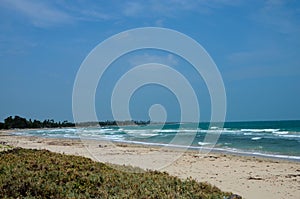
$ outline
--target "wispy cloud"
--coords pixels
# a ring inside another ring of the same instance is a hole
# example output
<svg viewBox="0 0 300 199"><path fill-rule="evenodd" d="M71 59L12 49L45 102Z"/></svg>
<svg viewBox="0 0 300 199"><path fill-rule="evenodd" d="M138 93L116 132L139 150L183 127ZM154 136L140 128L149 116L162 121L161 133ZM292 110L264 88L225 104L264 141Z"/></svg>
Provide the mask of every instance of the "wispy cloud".
<svg viewBox="0 0 300 199"><path fill-rule="evenodd" d="M231 0L233 1L225 0L201 0L197 1L183 0L179 0L159 1L161 0L144 1L134 0L122 2L118 1L104 2L106 1L97 2L75 1L77 0L69 1L45 1L23 0L2 0L0 3L0 7L2 7L13 10L30 21L34 25L40 27L46 27L77 22L78 21L86 21L109 20L122 19L127 17L130 18L153 18L155 24L157 23L162 26L161 22L163 18L176 17L185 12L194 12L204 14L211 14L217 9L226 6L233 6L238 4L239 0Z"/></svg>
<svg viewBox="0 0 300 199"><path fill-rule="evenodd" d="M81 21L96 21L116 19L115 18L114 10L111 8L109 3L105 2L91 1L79 1L74 0L70 1L57 1L57 6L73 17L74 20Z"/></svg>
<svg viewBox="0 0 300 199"><path fill-rule="evenodd" d="M271 65L273 66L256 63L255 63L251 65L242 65L238 68L236 68L233 70L229 70L223 73L223 77L228 81L243 81L251 79L255 79L272 78L276 77L280 82L282 77L295 77L300 75L300 71L296 65L288 65L284 64L280 65Z"/></svg>
<svg viewBox="0 0 300 199"><path fill-rule="evenodd" d="M59 24L69 23L73 20L71 16L64 12L52 6L44 1L32 1L26 0L28 1L16 0L2 0L1 5L10 9L14 10L23 16L30 20L33 25L41 27L49 26Z"/></svg>
<svg viewBox="0 0 300 199"><path fill-rule="evenodd" d="M155 21L155 26L159 27L163 27L164 25L164 20L163 19L159 19Z"/></svg>
<svg viewBox="0 0 300 199"><path fill-rule="evenodd" d="M288 54L284 54L280 49L273 48L273 49L264 50L242 51L233 53L226 57L231 69L228 70L223 74L225 78L232 81L237 80L242 80L260 78L274 77L295 76L300 74L299 66L298 62L294 59L293 55Z"/></svg>
<svg viewBox="0 0 300 199"><path fill-rule="evenodd" d="M232 53L227 56L227 60L232 64L239 64L250 63L259 61L270 60L275 57L278 57L280 54L281 53L275 50L277 49L269 49L265 50L259 49L261 50L258 49L251 51L244 51L236 52Z"/></svg>
<svg viewBox="0 0 300 199"><path fill-rule="evenodd" d="M289 34L300 33L300 25L299 20L296 20L299 18L300 10L295 9L294 5L292 5L293 2L286 1L282 0L274 0L270 1L270 0L264 3L263 7L261 7L258 11L258 12L253 14L252 17L256 22L265 26L269 26L269 27L278 32L285 34Z"/></svg>
<svg viewBox="0 0 300 199"><path fill-rule="evenodd" d="M175 17L183 12L194 12L204 14L209 14L213 13L216 9L221 8L225 6L234 6L239 5L240 0L209 0L211 1L205 0L194 1L190 0L171 0L167 1L155 0L145 2L141 1L134 0L136 1L131 1L126 3L121 7L123 11L122 13L126 16L133 17L149 16L154 17L152 16L169 17Z"/></svg>
<svg viewBox="0 0 300 199"><path fill-rule="evenodd" d="M175 66L178 64L178 60L175 56L171 54L165 55L156 55L145 53L146 54L131 56L128 61L131 66L136 66L147 63L158 63L166 65Z"/></svg>
<svg viewBox="0 0 300 199"><path fill-rule="evenodd" d="M32 51L28 50L37 47L38 45L36 42L24 40L20 38L15 37L11 38L6 36L0 35L0 57L8 56L12 56L27 55ZM9 48L7 47L8 45L9 47Z"/></svg>
<svg viewBox="0 0 300 199"><path fill-rule="evenodd" d="M134 16L141 15L144 10L145 10L145 6L140 2L136 1L138 2L131 1L133 2L128 2L124 4L123 11L122 13L126 16Z"/></svg>
<svg viewBox="0 0 300 199"><path fill-rule="evenodd" d="M56 25L72 23L79 21L86 21L113 20L127 18L153 18L154 25L162 26L162 21L167 18L174 18L179 17L185 13L195 13L205 15L209 15L215 13L220 9L228 7L237 7L243 5L242 0L201 0L197 1L185 0L174 0L164 1L156 0L146 1L134 0L122 2L118 1L104 2L106 1L96 2L85 2L77 0L71 1L45 1L23 0L2 0L0 3L0 7L12 10L30 21L34 25L40 27L54 26ZM263 6L258 8L257 12L256 12L250 17L258 23L268 25L283 33L299 32L299 21L295 20L299 14L299 10L295 9L285 1L279 0L274 1L266 1Z"/></svg>

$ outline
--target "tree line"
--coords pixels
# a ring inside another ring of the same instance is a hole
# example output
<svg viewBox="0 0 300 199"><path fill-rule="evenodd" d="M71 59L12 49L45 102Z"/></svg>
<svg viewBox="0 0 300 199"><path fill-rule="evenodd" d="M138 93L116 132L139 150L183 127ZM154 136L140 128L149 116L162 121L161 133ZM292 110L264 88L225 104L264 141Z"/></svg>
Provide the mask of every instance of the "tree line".
<svg viewBox="0 0 300 199"><path fill-rule="evenodd" d="M32 128L55 128L70 127L74 127L75 125L75 124L66 120L67 121L60 122L56 122L52 119L50 120L48 119L43 121L35 120L32 121L31 119L28 120L19 116L13 116L15 117L9 116L4 121L4 123L0 122L0 129L12 129L19 128L17 129Z"/></svg>
<svg viewBox="0 0 300 199"><path fill-rule="evenodd" d="M107 121L92 122L88 122L76 123L76 126L99 126L97 125L104 126L124 126L135 125L139 125L141 126L150 124L150 119L149 121L145 121L139 120L141 121L135 120L129 120L121 121L109 120L105 120Z"/></svg>
<svg viewBox="0 0 300 199"><path fill-rule="evenodd" d="M14 129L35 128L54 128L71 127L75 127L75 123L70 122L66 120L67 121L60 122L56 122L52 119L50 120L48 119L43 121L35 120L30 119L28 120L19 116L8 116L4 121L4 123L0 121L0 129ZM112 126L139 125L146 125L150 124L150 121L136 121L132 120L124 121L114 121L106 120L108 121L92 122L85 122L76 124L76 126L84 127L91 126L99 126L97 125L104 126Z"/></svg>

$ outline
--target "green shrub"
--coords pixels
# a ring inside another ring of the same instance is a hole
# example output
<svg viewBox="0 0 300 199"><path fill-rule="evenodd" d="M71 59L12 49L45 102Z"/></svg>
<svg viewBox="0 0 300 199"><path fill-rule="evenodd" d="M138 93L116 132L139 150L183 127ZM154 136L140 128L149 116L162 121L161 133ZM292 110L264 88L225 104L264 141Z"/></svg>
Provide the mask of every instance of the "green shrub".
<svg viewBox="0 0 300 199"><path fill-rule="evenodd" d="M11 150L0 152L0 198L91 198L222 198L226 198L232 194L222 192L217 188L206 183L199 183L192 179L183 180L158 171L148 171L141 173L130 173L121 171L102 163L92 161L91 159L77 156L66 155L50 152L46 150L36 150L16 148Z"/></svg>

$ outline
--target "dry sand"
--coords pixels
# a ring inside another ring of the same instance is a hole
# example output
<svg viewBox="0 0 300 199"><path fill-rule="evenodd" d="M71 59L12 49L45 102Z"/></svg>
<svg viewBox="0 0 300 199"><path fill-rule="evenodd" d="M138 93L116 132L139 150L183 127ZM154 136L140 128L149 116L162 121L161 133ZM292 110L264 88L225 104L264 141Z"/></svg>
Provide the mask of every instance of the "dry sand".
<svg viewBox="0 0 300 199"><path fill-rule="evenodd" d="M8 132L0 134L0 144L10 145L18 147L36 149L47 149L54 152L77 155L88 157L98 161L136 166L146 169L165 171L172 175L185 179L191 177L199 181L205 181L217 186L222 190L232 192L240 195L247 199L273 198L292 199L300 199L300 163L280 160L254 157L235 156L235 155L209 153L205 155L195 151L189 151L185 152L175 149L143 146L95 141L83 141L76 139L55 139L35 137L31 137L11 136Z"/></svg>

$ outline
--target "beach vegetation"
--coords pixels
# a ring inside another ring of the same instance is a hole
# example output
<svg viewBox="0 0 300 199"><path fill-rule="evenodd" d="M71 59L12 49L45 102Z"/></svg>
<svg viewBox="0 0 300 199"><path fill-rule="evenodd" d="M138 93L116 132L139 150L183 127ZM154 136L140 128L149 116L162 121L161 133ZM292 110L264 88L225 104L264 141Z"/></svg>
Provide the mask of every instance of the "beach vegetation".
<svg viewBox="0 0 300 199"><path fill-rule="evenodd" d="M75 123L71 122L70 122L66 120L62 122L57 122L52 119L47 119L43 121L41 121L34 119L32 122L32 119L26 120L28 119L18 116L8 116L4 121L4 123L0 122L0 129L10 129L41 128L56 128L71 127L75 127ZM150 121L143 121L139 120L137 121L133 120L123 121L108 120L104 121L88 122L76 123L77 128L78 127L100 126L116 126L135 125L146 125L150 124Z"/></svg>
<svg viewBox="0 0 300 199"><path fill-rule="evenodd" d="M4 123L0 123L0 129L15 129L34 128L55 128L70 127L74 127L75 125L74 123L66 121L62 122L56 122L52 119L48 119L43 121L35 120L32 121L31 119L27 120L28 119L18 116L13 116L15 117L9 116L4 121Z"/></svg>
<svg viewBox="0 0 300 199"><path fill-rule="evenodd" d="M117 169L104 163L96 162L88 158L78 156L55 153L45 150L40 150L16 148L0 152L0 198L98 198L197 198L222 199L231 197L232 193L223 192L218 188L207 183L198 182L191 178L182 181L180 178L171 176L167 172L149 171L141 172L137 169L138 172L126 172L122 169ZM135 168L129 168L134 171Z"/></svg>

